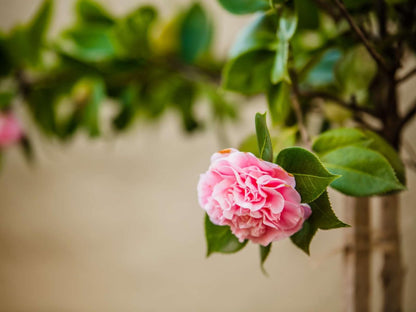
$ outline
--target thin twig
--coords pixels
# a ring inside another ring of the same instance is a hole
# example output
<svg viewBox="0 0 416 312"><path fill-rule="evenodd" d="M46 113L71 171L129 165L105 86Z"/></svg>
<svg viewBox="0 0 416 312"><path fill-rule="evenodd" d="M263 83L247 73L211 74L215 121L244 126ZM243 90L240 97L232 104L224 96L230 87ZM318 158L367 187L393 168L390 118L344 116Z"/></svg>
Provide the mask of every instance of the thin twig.
<svg viewBox="0 0 416 312"><path fill-rule="evenodd" d="M342 107L354 112L360 112L365 113L374 117L378 118L378 116L376 112L368 108L358 106L355 101L351 101L351 103L349 103L338 97L337 96L327 92L321 91L307 91L299 93L302 97L317 98L321 98L333 101L333 102Z"/></svg>
<svg viewBox="0 0 416 312"><path fill-rule="evenodd" d="M402 129L416 114L416 99L415 101L411 107L403 117L400 121L399 129Z"/></svg>
<svg viewBox="0 0 416 312"><path fill-rule="evenodd" d="M316 5L317 6L324 11L329 15L337 22L341 19L341 17L337 9L331 5L327 1L323 0L313 0L313 1Z"/></svg>
<svg viewBox="0 0 416 312"><path fill-rule="evenodd" d="M311 142L303 117L302 110L301 106L299 102L300 94L298 84L297 76L295 71L293 70L289 70L291 79L292 81L292 86L291 101L292 107L295 113L296 118L298 123L299 130L302 140L306 147L310 148L311 146Z"/></svg>
<svg viewBox="0 0 416 312"><path fill-rule="evenodd" d="M412 76L416 74L416 67L414 68L407 73L403 75L403 77L397 79L396 82L397 83L401 83L412 77Z"/></svg>
<svg viewBox="0 0 416 312"><path fill-rule="evenodd" d="M349 24L350 26L358 36L368 51L381 68L388 72L390 71L383 57L377 52L358 26L355 22L350 14L341 0L334 0L335 3L338 7Z"/></svg>

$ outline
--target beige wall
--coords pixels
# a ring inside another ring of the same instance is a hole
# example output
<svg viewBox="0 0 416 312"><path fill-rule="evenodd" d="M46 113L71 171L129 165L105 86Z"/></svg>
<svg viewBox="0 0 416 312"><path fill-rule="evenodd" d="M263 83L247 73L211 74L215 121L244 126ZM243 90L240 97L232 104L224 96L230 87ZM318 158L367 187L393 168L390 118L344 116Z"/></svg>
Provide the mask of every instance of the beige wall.
<svg viewBox="0 0 416 312"><path fill-rule="evenodd" d="M176 116L169 115L158 125L140 125L115 140L107 138L91 142L82 137L65 146L38 138L37 149L38 161L30 168L16 150L7 151L5 166L0 176L0 311L228 311L233 312L270 311L312 311L327 312L340 311L342 306L342 269L341 254L343 231L319 232L312 245L312 256L308 258L287 240L274 244L272 253L266 265L270 277L266 278L260 272L257 247L250 246L236 255L215 255L206 260L203 230L203 211L197 206L196 185L200 173L206 170L211 153L219 148L214 132L208 131L191 136L183 136ZM415 197L416 175L409 171L409 191L403 194L404 207L402 216L407 272L406 311L416 311L416 305L411 297L416 289L415 257L416 227ZM19 0L0 0L0 24L6 27L20 20L25 20L36 7L39 1ZM226 14L211 0L209 5L218 18L220 37L220 51L226 51L236 32L246 20ZM241 123L228 128L233 144L253 129L252 116L256 110L265 111L264 103L260 102L244 106ZM67 23L72 1L56 1L59 18L54 24ZM123 12L139 1L104 1L118 12ZM157 1L165 6L165 13L175 6L174 1ZM334 208L342 215L341 200L334 196ZM407 84L406 97L415 85ZM408 141L414 140L414 130L408 135ZM379 288L373 292L379 297Z"/></svg>

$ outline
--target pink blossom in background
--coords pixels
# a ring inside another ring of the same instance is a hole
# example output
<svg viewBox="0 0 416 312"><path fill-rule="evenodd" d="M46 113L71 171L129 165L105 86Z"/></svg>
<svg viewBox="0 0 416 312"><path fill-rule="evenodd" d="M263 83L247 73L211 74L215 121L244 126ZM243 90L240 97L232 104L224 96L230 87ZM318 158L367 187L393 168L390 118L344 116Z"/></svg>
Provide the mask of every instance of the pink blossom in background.
<svg viewBox="0 0 416 312"><path fill-rule="evenodd" d="M247 239L265 246L272 242L289 237L301 229L304 221L310 216L311 210L309 206L301 203L301 197L295 189L295 178L278 165L259 159L252 154L241 152L235 149L227 149L216 153L211 158L211 164L208 171L200 176L198 187L198 197L200 205L207 213L213 223L219 225L229 225L233 234L237 236L241 242Z"/></svg>
<svg viewBox="0 0 416 312"><path fill-rule="evenodd" d="M0 113L0 147L5 147L10 145L20 140L23 136L23 132L21 127L18 121L12 113Z"/></svg>

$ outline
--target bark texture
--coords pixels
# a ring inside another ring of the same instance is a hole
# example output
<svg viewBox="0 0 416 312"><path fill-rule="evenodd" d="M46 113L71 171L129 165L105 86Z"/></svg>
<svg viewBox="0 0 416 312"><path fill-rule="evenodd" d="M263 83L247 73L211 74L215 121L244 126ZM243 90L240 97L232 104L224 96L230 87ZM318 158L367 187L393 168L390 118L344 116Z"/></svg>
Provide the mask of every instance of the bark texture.
<svg viewBox="0 0 416 312"><path fill-rule="evenodd" d="M398 193L393 195L385 196L381 198L380 207L381 211L380 212L380 224L381 228L380 235L380 242L383 260L383 265L381 273L381 277L383 290L383 312L402 312L403 308L402 304L403 300L403 291L404 271L402 263L401 246L399 219L399 197Z"/></svg>
<svg viewBox="0 0 416 312"><path fill-rule="evenodd" d="M346 230L346 244L344 252L345 301L345 312L365 312L370 311L370 295L371 291L370 282L371 251L369 198L361 198L347 197L345 210L346 212L346 222L352 226Z"/></svg>

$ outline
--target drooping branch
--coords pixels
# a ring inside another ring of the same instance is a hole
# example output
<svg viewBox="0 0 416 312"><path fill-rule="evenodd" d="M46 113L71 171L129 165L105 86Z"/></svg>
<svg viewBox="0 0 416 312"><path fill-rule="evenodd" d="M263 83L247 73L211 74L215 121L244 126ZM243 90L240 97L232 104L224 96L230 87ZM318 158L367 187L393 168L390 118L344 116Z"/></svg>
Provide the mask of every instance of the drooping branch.
<svg viewBox="0 0 416 312"><path fill-rule="evenodd" d="M388 72L390 71L384 59L376 50L371 43L366 37L362 31L359 27L355 22L350 14L341 0L334 0L335 4L337 5L341 12L344 17L347 21L350 26L357 35L367 50L380 67L384 69L384 70Z"/></svg>

